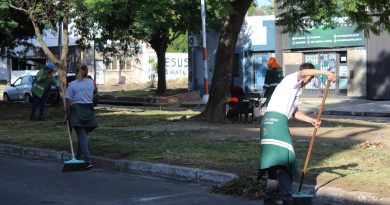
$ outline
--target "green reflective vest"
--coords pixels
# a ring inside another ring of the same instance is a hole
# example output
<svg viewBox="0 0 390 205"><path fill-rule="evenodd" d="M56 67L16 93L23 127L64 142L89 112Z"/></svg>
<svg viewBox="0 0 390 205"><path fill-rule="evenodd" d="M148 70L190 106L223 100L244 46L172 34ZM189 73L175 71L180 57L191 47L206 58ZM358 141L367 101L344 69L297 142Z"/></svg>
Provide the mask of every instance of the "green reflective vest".
<svg viewBox="0 0 390 205"><path fill-rule="evenodd" d="M42 97L44 93L49 91L51 84L56 84L55 81L54 77L52 75L50 78L46 78L45 72L44 69L41 69L37 74L35 77L31 92L36 95L40 98Z"/></svg>

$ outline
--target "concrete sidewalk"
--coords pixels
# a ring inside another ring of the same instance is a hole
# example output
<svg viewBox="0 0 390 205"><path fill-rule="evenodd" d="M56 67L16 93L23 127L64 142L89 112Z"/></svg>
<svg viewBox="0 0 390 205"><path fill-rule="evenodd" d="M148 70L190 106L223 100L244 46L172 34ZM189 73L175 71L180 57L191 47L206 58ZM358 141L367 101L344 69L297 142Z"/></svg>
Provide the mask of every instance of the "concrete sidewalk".
<svg viewBox="0 0 390 205"><path fill-rule="evenodd" d="M343 98L327 98L324 107L323 114L332 115L341 115L362 116L385 117L390 117L390 101L380 101L370 100L358 98L350 98L347 97ZM322 100L321 98L301 98L299 106L301 110L308 112L317 112Z"/></svg>
<svg viewBox="0 0 390 205"><path fill-rule="evenodd" d="M390 117L390 101L380 101L349 97L328 97L324 107L323 114L328 115L342 115L361 116L384 117ZM132 106L166 106L172 103L187 108L201 108L205 106L200 100L196 100L196 94L192 93L185 94L187 95L180 96L180 100L176 95L169 100L170 97L165 97L165 100L157 99L150 100L152 99L145 100L140 98L122 97L123 98L115 97L106 97L99 100L99 103L106 104ZM314 98L307 98L301 97L299 100L299 109L308 113L317 113L322 100L322 97Z"/></svg>

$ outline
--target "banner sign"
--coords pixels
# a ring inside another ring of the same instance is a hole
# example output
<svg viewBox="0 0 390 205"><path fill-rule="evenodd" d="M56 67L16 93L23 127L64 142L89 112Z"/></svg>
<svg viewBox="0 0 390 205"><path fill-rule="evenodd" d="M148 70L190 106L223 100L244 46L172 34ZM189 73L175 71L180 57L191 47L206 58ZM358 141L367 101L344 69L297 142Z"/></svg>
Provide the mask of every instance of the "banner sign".
<svg viewBox="0 0 390 205"><path fill-rule="evenodd" d="M290 49L303 48L307 48L330 47L339 47L360 46L364 46L364 32L355 32L356 26L352 26L347 24L342 24L337 27L333 29L329 29L315 28L311 29L309 33L295 34L289 38L289 43Z"/></svg>
<svg viewBox="0 0 390 205"><path fill-rule="evenodd" d="M188 54L186 53L166 53L166 79L189 78L188 77Z"/></svg>

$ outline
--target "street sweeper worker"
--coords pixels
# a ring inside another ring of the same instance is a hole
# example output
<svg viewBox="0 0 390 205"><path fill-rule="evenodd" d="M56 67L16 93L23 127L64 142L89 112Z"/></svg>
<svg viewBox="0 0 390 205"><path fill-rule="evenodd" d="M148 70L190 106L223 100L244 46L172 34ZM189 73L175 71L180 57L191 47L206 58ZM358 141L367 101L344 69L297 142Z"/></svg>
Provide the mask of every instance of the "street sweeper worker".
<svg viewBox="0 0 390 205"><path fill-rule="evenodd" d="M88 146L88 135L91 131L97 127L96 117L94 112L93 99L94 84L93 80L87 77L88 72L88 68L85 64L81 64L76 67L76 80L72 81L69 85L66 91L65 95L66 109L67 113L66 120L69 120L70 127L74 128L78 138L78 148L76 156L76 159L80 159L82 155L85 162L85 169L91 169L93 165L91 164L90 154Z"/></svg>
<svg viewBox="0 0 390 205"><path fill-rule="evenodd" d="M44 67L43 69L39 70L35 77L31 90L32 94L32 103L30 116L30 120L38 120L43 121L44 119L44 112L45 108L48 98L51 86L52 85L58 86L57 85L57 84L53 76L53 75L56 71L56 69L55 65L51 63L47 63ZM36 116L36 109L39 104L39 114L40 115Z"/></svg>
<svg viewBox="0 0 390 205"><path fill-rule="evenodd" d="M283 71L281 67L277 62L276 58L274 57L270 57L267 64L267 68L264 83L263 90L264 88L264 96L266 100L262 106L267 106L276 87L282 80L284 76Z"/></svg>
<svg viewBox="0 0 390 205"><path fill-rule="evenodd" d="M336 78L335 74L325 70L319 70L315 69L314 65L310 63L304 63L299 66L299 71L293 73L286 76L275 89L263 118L260 128L260 139L261 149L260 170L261 176L264 172L268 172L268 178L277 180L278 187L282 194L282 200L284 205L292 204L292 178L298 174L296 162L296 158L292 141L288 126L288 119L292 117L310 124L315 127L319 126L321 122L316 119L306 115L298 110L298 100L301 93L301 89L306 85L317 75L327 76L328 79L335 82ZM267 195L271 194L266 191Z"/></svg>

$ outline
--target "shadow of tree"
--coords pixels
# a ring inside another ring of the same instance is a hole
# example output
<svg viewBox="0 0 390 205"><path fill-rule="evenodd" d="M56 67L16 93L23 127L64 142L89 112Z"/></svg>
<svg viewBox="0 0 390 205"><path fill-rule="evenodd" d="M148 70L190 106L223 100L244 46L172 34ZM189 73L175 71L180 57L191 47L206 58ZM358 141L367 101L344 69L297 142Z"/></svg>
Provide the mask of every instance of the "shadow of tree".
<svg viewBox="0 0 390 205"><path fill-rule="evenodd" d="M321 188L325 186L338 179L346 177L346 176L354 174L359 172L363 172L365 170L359 169L351 169L358 167L358 163L349 163L349 164L338 166L329 167L315 168L311 169L310 172L317 173L329 173L334 174L339 176L329 180L316 188L316 191ZM346 170L350 171L353 170L356 172L349 174L345 174L338 171L336 170Z"/></svg>

